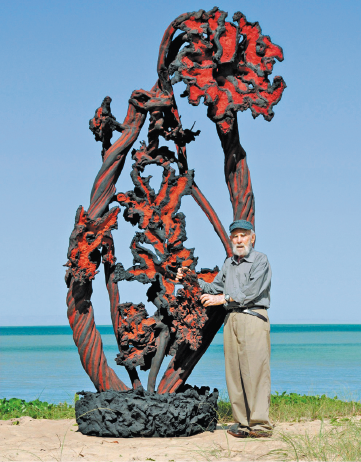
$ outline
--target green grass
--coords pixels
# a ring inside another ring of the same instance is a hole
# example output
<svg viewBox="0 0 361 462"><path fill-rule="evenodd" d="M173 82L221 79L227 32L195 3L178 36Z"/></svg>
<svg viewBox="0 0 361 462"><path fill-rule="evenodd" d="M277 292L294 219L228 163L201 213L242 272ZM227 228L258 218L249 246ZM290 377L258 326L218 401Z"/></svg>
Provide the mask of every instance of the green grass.
<svg viewBox="0 0 361 462"><path fill-rule="evenodd" d="M55 404L50 404L46 402L39 401L38 399L28 402L17 398L7 399L0 399L0 420L6 420L14 418L19 418L23 416L29 416L35 419L64 419L75 418L75 409L73 405L65 403Z"/></svg>
<svg viewBox="0 0 361 462"><path fill-rule="evenodd" d="M277 391L275 395L271 395L270 420L274 422L284 422L321 419L336 419L340 417L349 417L361 415L361 403L353 401L346 402L341 400L336 397L330 398L324 395L320 396L315 396L301 395L294 393L287 394L285 391L280 395ZM232 416L231 405L229 401L223 399L218 402L218 411L220 424L232 421Z"/></svg>
<svg viewBox="0 0 361 462"><path fill-rule="evenodd" d="M301 395L294 393L288 394L284 392L281 394L277 394L271 396L270 418L274 421L283 422L289 421L312 420L318 419L322 420L327 419L334 419L345 416L352 416L361 415L361 403L353 401L342 401L336 397L330 398L324 395L320 396L315 396Z"/></svg>
<svg viewBox="0 0 361 462"><path fill-rule="evenodd" d="M271 398L270 417L273 422L284 422L321 419L329 419L333 420L344 417L349 417L361 415L361 403L353 401L346 402L339 399L337 397L329 398L324 395L320 396L313 396L301 395L293 393L288 394L286 393L279 394L276 392ZM5 399L0 399L0 419L5 420L13 418L18 418L22 416L29 416L33 418L54 419L75 418L75 413L74 404L61 403L59 404L51 404L37 400L27 402L24 400L13 398L9 400ZM218 403L218 407L219 423L225 423L232 421L232 414L230 402L223 398ZM74 400L80 399L76 394Z"/></svg>

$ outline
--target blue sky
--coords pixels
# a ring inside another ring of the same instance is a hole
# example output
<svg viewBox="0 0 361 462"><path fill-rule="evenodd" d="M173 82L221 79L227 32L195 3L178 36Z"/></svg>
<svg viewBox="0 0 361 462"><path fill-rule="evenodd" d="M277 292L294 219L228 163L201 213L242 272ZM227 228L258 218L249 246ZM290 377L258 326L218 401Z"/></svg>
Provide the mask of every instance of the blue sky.
<svg viewBox="0 0 361 462"><path fill-rule="evenodd" d="M3 120L0 131L1 157L2 262L0 271L1 325L67 324L64 276L68 239L73 227L75 212L80 204L88 209L91 186L101 164L100 143L95 143L87 123L106 94L113 98L112 111L120 122L124 119L130 94L137 88L150 89L156 80L156 65L159 43L168 24L182 12L214 7L213 1L81 1L23 1L1 2L1 95ZM259 21L264 34L271 36L273 42L283 47L285 60L275 65L274 75L282 75L287 84L282 100L275 108L275 118L269 123L260 118L253 120L250 111L238 115L241 141L247 152L256 202L257 249L268 255L273 271L272 298L270 316L272 323L361 323L359 297L361 252L359 243L360 215L360 70L359 48L361 3L357 1L312 1L266 0L237 2L233 0L217 4L231 16L240 9L250 21ZM185 86L180 82L175 88L183 125L190 128L194 121L201 134L188 150L189 166L194 169L197 183L227 227L233 216L223 173L223 155L214 124L206 116L206 106L193 107L179 97ZM185 197L181 209L187 216L187 247L196 247L200 268L221 265L224 259L224 250L212 228L191 197ZM118 231L114 232L117 258L127 267L132 264L129 245L136 229L121 219ZM97 324L110 324L108 301L102 271L94 283L93 302ZM120 284L121 301L145 302L146 287L136 282ZM132 189L129 173L131 162L129 157L117 186L119 192ZM145 172L154 175L151 185L159 185L160 172L155 167ZM143 128L139 141L147 136Z"/></svg>

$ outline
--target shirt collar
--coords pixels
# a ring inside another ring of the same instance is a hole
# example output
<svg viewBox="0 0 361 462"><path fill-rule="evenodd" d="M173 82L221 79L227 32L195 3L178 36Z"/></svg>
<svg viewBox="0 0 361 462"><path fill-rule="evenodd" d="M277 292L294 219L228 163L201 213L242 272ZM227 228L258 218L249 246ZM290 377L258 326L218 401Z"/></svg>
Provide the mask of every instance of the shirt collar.
<svg viewBox="0 0 361 462"><path fill-rule="evenodd" d="M239 261L238 259L239 257L234 255L231 257L234 264L239 264L243 262L244 261L248 262L253 263L255 258L255 252L253 248L252 248L249 254L245 257L242 257Z"/></svg>

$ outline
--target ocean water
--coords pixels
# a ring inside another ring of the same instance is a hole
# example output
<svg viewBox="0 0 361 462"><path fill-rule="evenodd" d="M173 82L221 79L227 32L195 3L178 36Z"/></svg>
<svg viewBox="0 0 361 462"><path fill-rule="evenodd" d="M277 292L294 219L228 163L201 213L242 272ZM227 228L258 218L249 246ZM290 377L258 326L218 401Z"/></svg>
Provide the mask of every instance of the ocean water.
<svg viewBox="0 0 361 462"><path fill-rule="evenodd" d="M327 395L331 397L337 396L343 399L361 401L361 325L271 325L271 362L272 392L293 392L303 394ZM73 342L71 329L67 326L42 326L40 327L0 327L0 397L12 398L16 397L28 400L37 399L55 403L67 401L71 403L76 392L83 390L95 391L94 387L81 365L76 346ZM223 395L227 395L224 371L223 344L222 329L216 336L210 347L195 368L187 382L198 386L207 385L213 388L218 388ZM109 364L124 382L129 385L129 381L126 371L115 363L114 359L118 351L111 326L97 326L102 335L104 350ZM165 369L171 357L166 357L159 376ZM140 371L141 380L145 386L147 373Z"/></svg>

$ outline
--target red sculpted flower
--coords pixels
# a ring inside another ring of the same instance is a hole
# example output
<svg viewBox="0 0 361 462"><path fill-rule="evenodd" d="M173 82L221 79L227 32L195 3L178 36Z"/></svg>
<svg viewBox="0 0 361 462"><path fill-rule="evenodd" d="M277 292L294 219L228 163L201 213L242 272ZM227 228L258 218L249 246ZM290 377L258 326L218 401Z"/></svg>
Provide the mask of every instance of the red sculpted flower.
<svg viewBox="0 0 361 462"><path fill-rule="evenodd" d="M184 31L183 40L189 43L180 50L176 58L169 67L170 74L174 74L171 83L176 83L182 80L188 85L182 96L188 96L188 101L194 105L198 105L202 96L208 108L208 115L224 132L228 131L233 117L238 110L243 111L250 108L254 118L261 114L269 122L273 117L273 106L278 103L286 86L281 76L275 76L272 85L268 78L272 72L275 59L283 61L283 53L282 48L272 43L270 37L262 35L261 29L258 23L249 23L241 12L235 13L233 17L234 24L225 21L227 14L215 8L207 13L202 9L177 25L178 29Z"/></svg>

